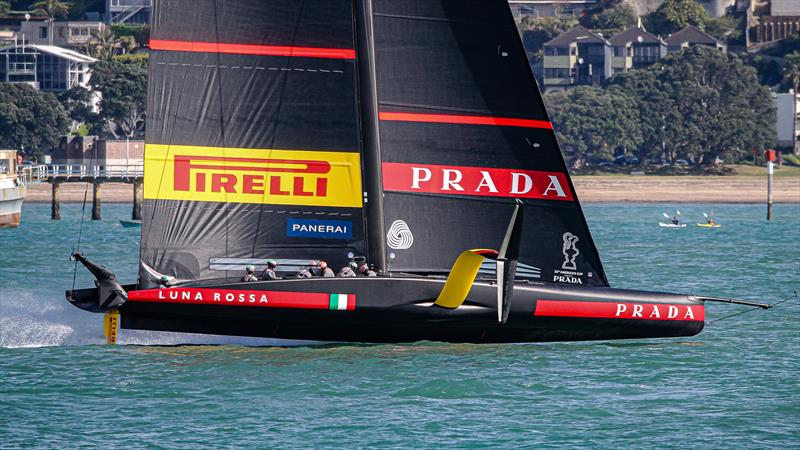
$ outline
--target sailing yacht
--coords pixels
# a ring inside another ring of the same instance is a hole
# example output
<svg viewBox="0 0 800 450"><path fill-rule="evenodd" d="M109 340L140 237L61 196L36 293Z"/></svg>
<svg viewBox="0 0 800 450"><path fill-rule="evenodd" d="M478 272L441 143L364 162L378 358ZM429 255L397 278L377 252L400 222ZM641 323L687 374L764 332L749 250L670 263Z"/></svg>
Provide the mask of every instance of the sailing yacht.
<svg viewBox="0 0 800 450"><path fill-rule="evenodd" d="M446 341L451 342L520 342L690 336L703 330L706 297L622 290L610 288L506 0L156 0L153 7L139 282L120 286L112 272L79 256L98 279L97 288L66 291L68 300L86 311L105 313L121 328L314 340L368 342ZM273 259L286 275L322 259L335 268L366 261L378 277L302 278L241 282L246 265L260 269Z"/></svg>

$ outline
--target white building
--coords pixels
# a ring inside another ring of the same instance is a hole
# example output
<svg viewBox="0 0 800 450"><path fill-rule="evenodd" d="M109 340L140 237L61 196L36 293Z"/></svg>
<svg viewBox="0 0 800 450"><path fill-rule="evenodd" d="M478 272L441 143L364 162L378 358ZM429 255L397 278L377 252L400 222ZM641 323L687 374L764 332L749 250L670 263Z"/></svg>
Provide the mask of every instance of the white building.
<svg viewBox="0 0 800 450"><path fill-rule="evenodd" d="M45 45L25 45L19 44L0 48L0 81L12 83L25 83L43 91L54 92L61 92L76 86L89 87L90 66L98 60L71 50L55 46Z"/></svg>
<svg viewBox="0 0 800 450"><path fill-rule="evenodd" d="M798 129L798 104L797 97L791 90L789 93L773 94L773 98L777 109L777 140L778 147L785 148L793 148L796 154L799 149L795 146Z"/></svg>
<svg viewBox="0 0 800 450"><path fill-rule="evenodd" d="M27 21L21 23L19 34L21 40L24 35L25 42L30 44L51 45L66 47L79 47L97 41L105 26L104 22L94 21L55 21L51 24L47 21Z"/></svg>

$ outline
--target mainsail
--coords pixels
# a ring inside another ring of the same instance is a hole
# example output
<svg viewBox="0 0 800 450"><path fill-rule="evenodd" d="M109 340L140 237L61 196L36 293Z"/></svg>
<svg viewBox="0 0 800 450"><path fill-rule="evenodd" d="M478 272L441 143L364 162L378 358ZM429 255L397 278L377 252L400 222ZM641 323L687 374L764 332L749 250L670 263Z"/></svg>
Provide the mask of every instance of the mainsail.
<svg viewBox="0 0 800 450"><path fill-rule="evenodd" d="M242 264L268 258L300 260L324 259L338 265L365 253L362 208L361 151L352 1L348 0L195 0L156 0L152 23L145 167L144 213L141 246L141 281L145 284L160 272L183 279L220 278L239 275Z"/></svg>
<svg viewBox="0 0 800 450"><path fill-rule="evenodd" d="M162 0L155 3L151 48L141 277L145 281L162 272L185 280L236 276L248 261L324 259L336 266L369 254L371 263L385 272L446 273L459 253L468 248L499 248L517 198L524 202L526 211L517 274L519 279L598 285L608 284L505 0L267 0L200 0L187 11L185 0Z"/></svg>
<svg viewBox="0 0 800 450"><path fill-rule="evenodd" d="M517 198L523 200L526 210L517 278L607 286L605 274L580 207L506 0L373 0L372 5L380 145L388 269L392 271L447 272L458 254L467 248L499 248Z"/></svg>

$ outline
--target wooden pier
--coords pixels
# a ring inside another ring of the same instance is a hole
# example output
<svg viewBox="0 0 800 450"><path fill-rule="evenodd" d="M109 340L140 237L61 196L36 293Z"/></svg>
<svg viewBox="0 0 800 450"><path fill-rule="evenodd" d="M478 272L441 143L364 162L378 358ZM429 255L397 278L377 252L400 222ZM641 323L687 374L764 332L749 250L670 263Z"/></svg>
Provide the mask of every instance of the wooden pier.
<svg viewBox="0 0 800 450"><path fill-rule="evenodd" d="M61 201L60 196L62 183L92 183L92 220L102 220L102 184L107 183L126 183L132 185L132 196L133 204L131 216L132 220L141 220L142 216L143 182L143 165L110 165L106 166L90 165L39 165L19 168L25 183L50 183L52 187L51 212L51 220L61 220Z"/></svg>

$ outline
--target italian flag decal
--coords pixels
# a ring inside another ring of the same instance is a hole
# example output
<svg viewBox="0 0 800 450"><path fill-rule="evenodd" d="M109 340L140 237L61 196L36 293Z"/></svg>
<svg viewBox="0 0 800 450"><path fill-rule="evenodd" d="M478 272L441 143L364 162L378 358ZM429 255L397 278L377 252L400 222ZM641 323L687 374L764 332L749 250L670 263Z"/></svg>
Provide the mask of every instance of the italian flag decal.
<svg viewBox="0 0 800 450"><path fill-rule="evenodd" d="M329 309L334 310L355 310L355 296L351 294L330 294Z"/></svg>

